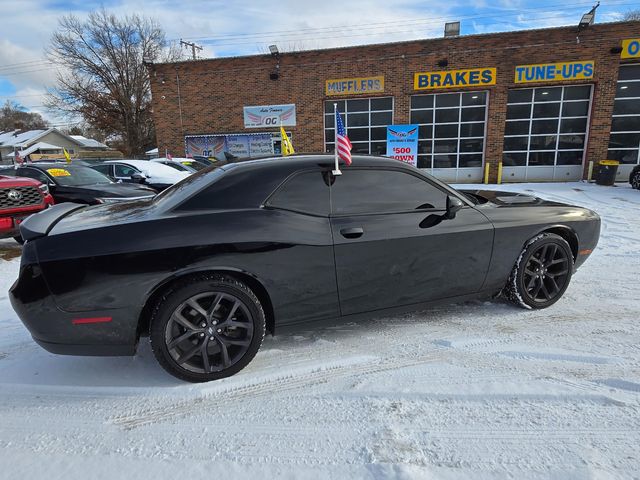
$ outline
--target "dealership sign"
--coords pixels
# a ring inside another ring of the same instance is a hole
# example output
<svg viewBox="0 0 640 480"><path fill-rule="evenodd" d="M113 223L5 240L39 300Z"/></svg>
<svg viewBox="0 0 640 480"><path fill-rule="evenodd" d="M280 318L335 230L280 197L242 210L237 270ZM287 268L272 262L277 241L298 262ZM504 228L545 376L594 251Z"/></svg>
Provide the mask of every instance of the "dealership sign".
<svg viewBox="0 0 640 480"><path fill-rule="evenodd" d="M244 124L245 128L257 128L287 126L296 126L296 108L295 104L288 104L286 105L247 106L243 107L244 117Z"/></svg>
<svg viewBox="0 0 640 480"><path fill-rule="evenodd" d="M515 67L515 83L531 83L536 82L559 81L581 80L593 78L595 62L591 60L587 61L581 61L545 64L521 65Z"/></svg>
<svg viewBox="0 0 640 480"><path fill-rule="evenodd" d="M635 38L633 39L626 39L622 41L622 45L621 58L625 59L628 58L640 58L640 38Z"/></svg>
<svg viewBox="0 0 640 480"><path fill-rule="evenodd" d="M418 134L418 125L393 125L387 127L387 151L386 156L417 166Z"/></svg>
<svg viewBox="0 0 640 480"><path fill-rule="evenodd" d="M459 88L495 85L496 81L496 68L476 68L469 69L446 71L424 72L414 74L414 90L426 90L444 88Z"/></svg>
<svg viewBox="0 0 640 480"><path fill-rule="evenodd" d="M384 76L377 76L373 77L361 77L355 78L333 79L327 80L325 86L325 92L327 96L344 95L353 95L375 93L379 93L384 92Z"/></svg>

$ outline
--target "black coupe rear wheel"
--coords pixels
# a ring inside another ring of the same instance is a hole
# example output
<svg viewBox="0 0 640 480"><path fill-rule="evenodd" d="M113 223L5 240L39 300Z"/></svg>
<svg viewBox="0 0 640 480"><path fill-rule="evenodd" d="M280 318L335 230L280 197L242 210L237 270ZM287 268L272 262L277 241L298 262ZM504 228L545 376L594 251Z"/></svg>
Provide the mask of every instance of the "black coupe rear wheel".
<svg viewBox="0 0 640 480"><path fill-rule="evenodd" d="M630 185L631 183L632 188L640 190L640 171L636 171L638 172L633 173L630 180Z"/></svg>
<svg viewBox="0 0 640 480"><path fill-rule="evenodd" d="M562 237L551 233L542 233L528 242L515 265L504 291L506 297L515 303L526 308L545 308L556 302L564 293L570 282L573 266L573 258L570 246Z"/></svg>
<svg viewBox="0 0 640 480"><path fill-rule="evenodd" d="M159 302L152 318L150 337L153 350L158 362L172 375L187 381L198 382L213 380L233 375L246 366L256 354L261 344L265 330L265 317L259 301L247 286L231 277L216 274L198 277L178 285Z"/></svg>

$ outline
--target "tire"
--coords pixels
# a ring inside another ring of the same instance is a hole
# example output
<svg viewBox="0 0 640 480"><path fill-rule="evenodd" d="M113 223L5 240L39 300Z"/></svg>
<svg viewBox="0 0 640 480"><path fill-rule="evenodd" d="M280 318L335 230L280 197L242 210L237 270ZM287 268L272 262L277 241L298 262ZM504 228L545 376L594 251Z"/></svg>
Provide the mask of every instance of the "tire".
<svg viewBox="0 0 640 480"><path fill-rule="evenodd" d="M573 267L573 255L568 242L558 235L551 233L542 233L528 241L515 264L509 278L507 284L503 290L503 295L513 303L526 309L541 309L551 306L561 298L570 283Z"/></svg>
<svg viewBox="0 0 640 480"><path fill-rule="evenodd" d="M160 365L170 374L182 380L193 382L205 382L231 376L243 369L256 355L262 343L265 332L265 314L258 298L245 284L228 275L216 274L204 274L178 283L159 300L153 311L150 324L150 341L153 352Z"/></svg>
<svg viewBox="0 0 640 480"><path fill-rule="evenodd" d="M633 173L631 178L630 181L632 188L640 190L640 171L636 171L638 172Z"/></svg>
<svg viewBox="0 0 640 480"><path fill-rule="evenodd" d="M14 236L13 238L17 243L21 244L21 245L25 243L24 239L19 235L18 236Z"/></svg>

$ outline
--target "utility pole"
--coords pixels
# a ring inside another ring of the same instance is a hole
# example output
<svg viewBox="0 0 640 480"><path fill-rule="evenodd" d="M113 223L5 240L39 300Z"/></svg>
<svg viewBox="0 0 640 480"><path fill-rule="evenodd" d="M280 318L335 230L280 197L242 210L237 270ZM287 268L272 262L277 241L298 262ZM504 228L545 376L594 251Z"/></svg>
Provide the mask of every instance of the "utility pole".
<svg viewBox="0 0 640 480"><path fill-rule="evenodd" d="M192 42L182 41L184 40L180 39L180 44L185 46L185 48L190 47L191 47L193 60L197 60L196 54L196 50L201 51L202 51L202 47Z"/></svg>

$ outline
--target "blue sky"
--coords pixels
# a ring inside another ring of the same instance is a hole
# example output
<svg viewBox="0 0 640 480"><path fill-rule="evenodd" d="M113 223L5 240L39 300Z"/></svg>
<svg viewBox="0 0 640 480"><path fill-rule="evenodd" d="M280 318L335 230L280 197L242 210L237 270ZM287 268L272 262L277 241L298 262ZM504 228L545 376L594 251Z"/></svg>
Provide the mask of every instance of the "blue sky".
<svg viewBox="0 0 640 480"><path fill-rule="evenodd" d="M204 47L202 57L266 53L269 44L277 44L281 51L310 49L435 37L442 36L444 22L461 20L461 34L481 33L577 24L581 15L589 10L595 2L590 0L567 0L563 2L544 0L479 0L475 1L373 0L280 0L276 1L232 0L0 0L3 21L0 33L0 103L10 99L57 122L42 106L44 92L55 84L56 67L45 62L44 50L60 16L68 13L84 17L92 10L103 7L119 15L138 13L156 19L165 30L168 39L176 43L180 38L192 40ZM638 0L603 0L596 17L598 22L619 20L625 12L639 7Z"/></svg>

